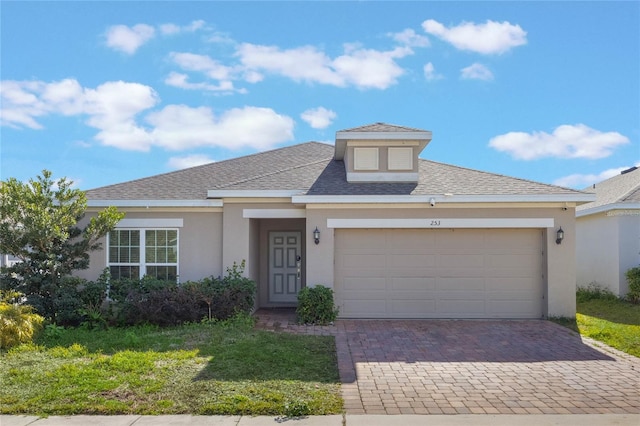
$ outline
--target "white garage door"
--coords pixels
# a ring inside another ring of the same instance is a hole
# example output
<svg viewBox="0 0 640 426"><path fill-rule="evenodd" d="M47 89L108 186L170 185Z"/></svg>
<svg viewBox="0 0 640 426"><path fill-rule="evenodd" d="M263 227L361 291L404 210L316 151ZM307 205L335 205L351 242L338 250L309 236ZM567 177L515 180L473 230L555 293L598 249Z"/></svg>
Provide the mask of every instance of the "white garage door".
<svg viewBox="0 0 640 426"><path fill-rule="evenodd" d="M538 229L336 229L335 240L335 297L342 318L540 318L542 314L543 290L542 267L542 231Z"/></svg>

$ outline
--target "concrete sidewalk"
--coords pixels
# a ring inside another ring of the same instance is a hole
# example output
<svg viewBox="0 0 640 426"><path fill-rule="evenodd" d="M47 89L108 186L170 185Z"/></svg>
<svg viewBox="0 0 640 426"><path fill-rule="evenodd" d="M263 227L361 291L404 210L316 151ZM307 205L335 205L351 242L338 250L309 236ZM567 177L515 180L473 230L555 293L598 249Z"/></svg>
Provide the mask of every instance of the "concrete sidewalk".
<svg viewBox="0 0 640 426"><path fill-rule="evenodd" d="M535 415L352 415L314 416L299 419L267 416L202 416L180 415L154 416L123 415L107 416L52 416L44 419L34 416L18 416L0 415L0 426L187 426L274 426L280 424L291 426L414 426L430 425L439 426L464 426L468 425L481 426L550 426L554 425L571 426L607 426L611 425L626 426L640 426L640 415L622 414Z"/></svg>

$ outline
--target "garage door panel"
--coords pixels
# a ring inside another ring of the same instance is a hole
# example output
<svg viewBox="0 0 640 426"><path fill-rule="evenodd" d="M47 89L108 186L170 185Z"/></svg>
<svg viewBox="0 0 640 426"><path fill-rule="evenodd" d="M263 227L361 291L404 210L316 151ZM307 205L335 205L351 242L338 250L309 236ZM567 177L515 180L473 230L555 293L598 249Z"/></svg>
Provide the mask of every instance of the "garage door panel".
<svg viewBox="0 0 640 426"><path fill-rule="evenodd" d="M452 279L465 278L477 278L479 274L479 271L482 271L482 268L472 267L466 267L464 268L460 267L455 268L439 268L437 271L437 275L441 278L448 278Z"/></svg>
<svg viewBox="0 0 640 426"><path fill-rule="evenodd" d="M359 292L357 291L368 292L379 290L386 291L387 285L387 280L384 276L382 277L367 277L364 279L361 277L346 277L344 280L344 285L343 290L349 292Z"/></svg>
<svg viewBox="0 0 640 426"><path fill-rule="evenodd" d="M413 299L409 300L395 300L391 301L391 313L390 317L403 318L407 318L424 317L435 316L437 312L435 300L431 299Z"/></svg>
<svg viewBox="0 0 640 426"><path fill-rule="evenodd" d="M345 254L341 261L341 266L351 269L358 269L362 268L364 269L374 267L384 267L386 263L386 257L384 254L366 253L361 253L357 254Z"/></svg>
<svg viewBox="0 0 640 426"><path fill-rule="evenodd" d="M537 269L540 258L530 253L524 254L517 254L495 254L489 255L485 254L485 265L490 268L494 267L502 269L522 269L529 274L533 269Z"/></svg>
<svg viewBox="0 0 640 426"><path fill-rule="evenodd" d="M476 248L481 248L484 244L484 236L482 232L477 232L477 230L434 230L438 232L436 238L436 245L441 249L454 248L452 249Z"/></svg>
<svg viewBox="0 0 640 426"><path fill-rule="evenodd" d="M484 254L457 254L443 255L439 256L439 266L446 268L479 268L483 267L484 263Z"/></svg>
<svg viewBox="0 0 640 426"><path fill-rule="evenodd" d="M419 250L422 249L431 250L435 245L435 233L428 229L423 230L423 232L416 233L414 229L393 229L392 232L387 233L387 248L393 251L400 249L400 250L408 248Z"/></svg>
<svg viewBox="0 0 640 426"><path fill-rule="evenodd" d="M459 300L446 298L446 299L437 299L437 309L439 314L443 314L443 316L448 317L454 316L457 317L476 317L479 315L485 315L485 304L484 300Z"/></svg>
<svg viewBox="0 0 640 426"><path fill-rule="evenodd" d="M507 301L493 300L488 302L488 310L493 313L493 317L525 318L538 318L542 316L539 310L538 304L534 301L511 300Z"/></svg>
<svg viewBox="0 0 640 426"><path fill-rule="evenodd" d="M349 230L349 234L341 238L340 232L337 233L336 238L336 243L338 243L342 249L347 249L354 248L359 250L363 248L373 248L384 247L386 244L386 237L385 233L371 232L367 229L355 229Z"/></svg>
<svg viewBox="0 0 640 426"><path fill-rule="evenodd" d="M353 300L345 301L343 308L348 317L367 318L380 318L380 312L387 312L387 304L386 300L379 300L367 299L365 300ZM340 312L341 315L344 312Z"/></svg>
<svg viewBox="0 0 640 426"><path fill-rule="evenodd" d="M495 229L485 235L486 247L496 247L506 249L520 249L524 247L539 247L540 243L540 234L536 230L500 229ZM518 233L518 238L514 239L514 233Z"/></svg>
<svg viewBox="0 0 640 426"><path fill-rule="evenodd" d="M486 290L489 291L501 292L524 291L529 292L532 294L536 294L536 297L542 297L541 289L537 286L538 282L534 279L529 277L508 277L506 278L493 278L486 281Z"/></svg>
<svg viewBox="0 0 640 426"><path fill-rule="evenodd" d="M391 286L390 290L395 291L412 290L416 290L431 291L436 289L436 279L432 277L429 278L425 277L418 276L414 277L395 277L391 278Z"/></svg>
<svg viewBox="0 0 640 426"><path fill-rule="evenodd" d="M337 229L336 234L336 299L342 317L393 318L539 318L542 314L542 238L540 229L455 229L373 229L361 230Z"/></svg>
<svg viewBox="0 0 640 426"><path fill-rule="evenodd" d="M485 291L485 282L484 278L472 276L470 277L452 277L454 278L440 277L436 278L437 289L444 291L448 290L455 291Z"/></svg>
<svg viewBox="0 0 640 426"><path fill-rule="evenodd" d="M394 253L389 256L389 267L403 267L414 268L418 265L425 267L431 267L436 266L437 256L433 255L417 254L413 253L409 254L402 254Z"/></svg>

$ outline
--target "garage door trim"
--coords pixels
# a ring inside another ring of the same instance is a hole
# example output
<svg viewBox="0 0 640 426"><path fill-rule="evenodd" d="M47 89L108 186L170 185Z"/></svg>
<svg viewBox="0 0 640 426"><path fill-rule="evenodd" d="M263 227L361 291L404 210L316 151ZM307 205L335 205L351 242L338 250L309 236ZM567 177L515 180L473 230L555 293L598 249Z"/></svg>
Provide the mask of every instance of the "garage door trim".
<svg viewBox="0 0 640 426"><path fill-rule="evenodd" d="M418 219L355 219L327 218L327 228L344 229L373 228L381 229L396 228L418 228L422 229L431 228L474 228L478 229L487 228L554 228L554 218L440 218Z"/></svg>

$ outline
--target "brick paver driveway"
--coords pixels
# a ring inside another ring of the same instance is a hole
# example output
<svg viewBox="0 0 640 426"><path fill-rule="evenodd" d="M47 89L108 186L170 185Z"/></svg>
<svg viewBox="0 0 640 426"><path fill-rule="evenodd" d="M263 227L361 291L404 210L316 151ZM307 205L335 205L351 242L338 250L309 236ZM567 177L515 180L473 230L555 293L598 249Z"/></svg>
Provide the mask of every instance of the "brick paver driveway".
<svg viewBox="0 0 640 426"><path fill-rule="evenodd" d="M330 327L308 327L292 325L281 319L275 321L276 328L297 333L335 335L345 408L348 414L450 414L461 413L514 414L627 413L640 414L640 359L606 347L599 349L566 328L547 321L535 320L526 321L388 320L343 320Z"/></svg>

